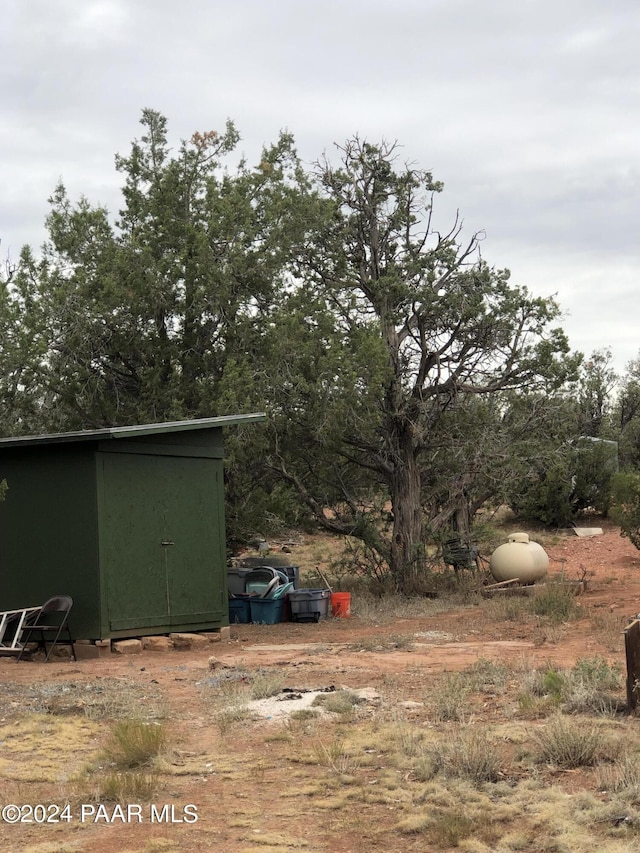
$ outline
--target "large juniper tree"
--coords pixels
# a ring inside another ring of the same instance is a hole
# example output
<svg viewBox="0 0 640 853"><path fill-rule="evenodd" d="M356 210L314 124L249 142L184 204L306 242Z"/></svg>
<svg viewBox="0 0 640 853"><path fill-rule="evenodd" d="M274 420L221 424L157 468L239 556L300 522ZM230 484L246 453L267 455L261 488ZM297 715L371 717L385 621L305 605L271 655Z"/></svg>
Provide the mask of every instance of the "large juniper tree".
<svg viewBox="0 0 640 853"><path fill-rule="evenodd" d="M264 325L279 297L292 247L300 240L305 217L300 214L299 201L304 198L305 179L288 134L264 150L258 167L224 168L224 160L238 143L238 134L230 122L223 133L196 133L173 152L168 141L166 119L154 110L142 112L143 135L132 146L129 155L116 157L116 167L123 176L123 206L114 222L105 208L92 206L85 198L74 204L61 183L53 194L47 224L49 237L38 259L28 248L23 251L10 294L11 306L22 308L20 320L31 341L33 374L24 395L38 402L42 425L49 428L91 427L238 412L256 404L254 382Z"/></svg>
<svg viewBox="0 0 640 853"><path fill-rule="evenodd" d="M443 234L432 223L432 201L442 188L429 172L398 164L396 145L372 145L355 137L339 149L341 161L336 167L326 158L316 168L316 183L332 206L331 214L300 260L301 285L294 308L309 323L332 328L316 361L316 390L307 383L305 406L288 405L289 421L281 427L291 435L291 420L299 420L332 455L335 509L329 518L323 508L329 471L315 449L315 463L297 432L279 457L280 470L326 527L363 536L385 561L398 588L409 588L424 563L425 513L434 508L423 507L425 462L441 443L444 417L479 398L497 397L510 391L522 394L557 389L576 367L577 358L567 358L568 344L561 330L552 326L559 312L553 299L535 298L526 289L510 284L508 271L491 268L480 256L478 234L461 243L462 229L458 220ZM373 525L361 499L364 473L370 477L370 490L382 486L391 503L392 526L387 535L378 525ZM316 423L308 422L311 409Z"/></svg>

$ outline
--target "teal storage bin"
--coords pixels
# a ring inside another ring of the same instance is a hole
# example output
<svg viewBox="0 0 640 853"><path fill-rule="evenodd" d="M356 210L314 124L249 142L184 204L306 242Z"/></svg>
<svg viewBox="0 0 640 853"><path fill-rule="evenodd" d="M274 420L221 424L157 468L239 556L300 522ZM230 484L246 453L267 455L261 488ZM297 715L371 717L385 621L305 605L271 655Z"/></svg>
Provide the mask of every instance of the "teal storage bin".
<svg viewBox="0 0 640 853"><path fill-rule="evenodd" d="M248 624L251 620L250 600L248 596L244 596L242 597L230 598L228 603L229 607L229 624Z"/></svg>
<svg viewBox="0 0 640 853"><path fill-rule="evenodd" d="M281 622L283 613L284 599L273 599L251 598L250 601L251 621L254 623L269 624L276 624Z"/></svg>

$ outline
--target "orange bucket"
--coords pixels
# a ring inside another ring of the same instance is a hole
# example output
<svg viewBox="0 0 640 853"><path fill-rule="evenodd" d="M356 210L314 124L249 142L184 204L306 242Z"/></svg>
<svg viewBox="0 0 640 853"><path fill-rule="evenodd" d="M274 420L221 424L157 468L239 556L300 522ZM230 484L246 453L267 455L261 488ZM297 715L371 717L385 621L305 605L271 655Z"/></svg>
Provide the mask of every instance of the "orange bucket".
<svg viewBox="0 0 640 853"><path fill-rule="evenodd" d="M335 592L331 594L331 601L332 615L337 618L349 618L351 614L350 610L351 598L351 594L348 592Z"/></svg>

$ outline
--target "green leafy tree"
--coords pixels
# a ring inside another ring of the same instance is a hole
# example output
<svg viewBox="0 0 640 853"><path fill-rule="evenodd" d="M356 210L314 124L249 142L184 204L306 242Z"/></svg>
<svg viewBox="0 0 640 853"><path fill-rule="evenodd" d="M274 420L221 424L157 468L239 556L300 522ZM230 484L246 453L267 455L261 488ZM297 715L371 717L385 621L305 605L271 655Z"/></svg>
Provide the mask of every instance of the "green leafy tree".
<svg viewBox="0 0 640 853"><path fill-rule="evenodd" d="M439 428L440 439L425 458L423 479L424 505L432 508L431 525L435 536L442 529L446 538L453 531L463 539L469 538L476 512L487 505L495 508L503 504L511 505L517 512L550 522L547 514L554 511L545 502L548 497L548 472L556 470L568 454L568 441L575 436L574 410L563 395L508 392L485 397L476 396L466 400L464 406L451 409L443 415ZM571 477L567 478L569 492L571 488Z"/></svg>
<svg viewBox="0 0 640 853"><path fill-rule="evenodd" d="M340 380L329 375L314 393L314 408L324 412L314 433L341 463L342 512L327 521L321 491L322 477L304 453L280 455L280 469L325 526L368 537L371 545L383 557L398 588L409 588L424 566L425 518L422 505L424 461L439 439L439 427L449 410L473 400L513 391L555 390L577 369L578 357L569 357L567 341L561 330L551 327L559 312L553 300L532 297L525 289L510 285L508 271L491 268L479 255L479 234L462 245L459 221L444 235L432 227L432 200L443 187L427 172L408 166L398 168L395 145L371 145L355 137L340 148L341 162L336 168L326 159L317 166L316 179L326 198L333 204L332 214L301 259L300 273L307 306L320 306L321 316L333 315L329 344L341 340L345 352L351 354L356 343L370 355L365 366L355 357L349 373L357 405L350 409L342 393L333 397ZM370 523L355 498L351 483L358 482L358 474L373 486L382 484L391 502L392 527L386 536ZM364 398L356 392L366 387Z"/></svg>
<svg viewBox="0 0 640 853"><path fill-rule="evenodd" d="M265 147L255 168L245 162L229 163L240 137L230 122L222 132L197 133L174 149L169 142L166 118L154 110L142 111L142 132L126 156L116 157L116 168L123 178L122 207L117 217L83 197L73 202L61 182L52 193L47 221L48 239L38 256L26 246L9 282L3 280L0 292L0 322L3 326L4 398L6 405L1 426L5 433L57 431L237 413L263 408L267 369L263 352L273 313L291 281L290 264L312 223L315 202L290 135L283 132L275 144ZM227 436L230 528L240 532L250 525L248 503L262 485L263 470L254 462L265 450L253 429L250 436L235 430ZM253 453L249 439L258 441Z"/></svg>
<svg viewBox="0 0 640 853"><path fill-rule="evenodd" d="M21 320L38 353L32 361L37 377L31 393L41 405L42 419L52 427L92 427L244 411L255 403L255 372L262 340L262 330L284 284L285 270L292 246L303 237L305 223L298 204L306 184L290 136L283 134L275 145L264 150L260 164L253 170L241 161L234 174L223 168L221 160L234 149L239 136L231 123L223 133L196 133L173 154L167 136L166 119L154 110L144 110L141 122L145 131L128 156L116 158L116 168L124 175L123 207L116 222L111 222L107 209L92 206L85 198L73 205L62 184L54 192L47 224L49 237L39 260L26 248L15 276L16 293L30 308Z"/></svg>
<svg viewBox="0 0 640 853"><path fill-rule="evenodd" d="M33 316L30 296L15 284L18 264L7 260L0 274L0 434L9 435L36 430L40 424L39 410L41 402L37 388L38 367L44 355L40 350L34 336Z"/></svg>
<svg viewBox="0 0 640 853"><path fill-rule="evenodd" d="M257 167L226 165L239 139L230 122L222 133L197 133L174 150L169 144L166 118L152 110L144 110L141 137L115 165L123 177L123 205L116 220L84 198L73 204L62 184L53 192L47 225L49 237L39 258L27 247L0 293L0 322L6 335L1 352L5 373L1 392L9 405L0 425L6 431L57 430L222 414L268 407L271 425L248 447L230 436L229 492L235 509L272 503L292 513L292 489L312 516L327 528L361 538L400 589L409 589L423 568L426 536L434 525L460 526L496 485L487 471L504 456L510 396L552 395L578 367L556 322L557 305L510 284L508 271L491 268L479 255L480 235L463 244L459 221L445 234L432 227L432 202L442 188L429 172L398 164L396 146L351 139L341 149L337 168L325 159L309 174L303 170L288 133L264 151Z"/></svg>
<svg viewBox="0 0 640 853"><path fill-rule="evenodd" d="M583 363L578 384L578 431L580 435L595 437L603 437L610 432L610 418L614 401L613 393L618 380L618 376L611 366L612 354L610 348L593 352L590 358Z"/></svg>
<svg viewBox="0 0 640 853"><path fill-rule="evenodd" d="M613 436L619 441L620 455L620 464L623 469L640 470L640 357L629 362L626 367L626 373L621 377L619 390L612 418L614 426Z"/></svg>
<svg viewBox="0 0 640 853"><path fill-rule="evenodd" d="M620 526L621 535L629 539L636 548L640 549L640 473L628 471L620 473L613 478L613 496L610 514L615 523Z"/></svg>

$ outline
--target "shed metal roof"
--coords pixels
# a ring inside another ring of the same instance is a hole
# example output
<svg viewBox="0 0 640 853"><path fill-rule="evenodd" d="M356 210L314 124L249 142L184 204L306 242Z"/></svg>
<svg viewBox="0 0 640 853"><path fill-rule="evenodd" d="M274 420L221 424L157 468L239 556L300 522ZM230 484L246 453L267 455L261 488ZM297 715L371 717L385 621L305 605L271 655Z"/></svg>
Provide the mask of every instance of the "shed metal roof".
<svg viewBox="0 0 640 853"><path fill-rule="evenodd" d="M266 416L263 412L239 415L215 417L169 422L106 428L45 435L12 437L0 439L0 448L9 447L90 441L139 437L161 434L217 428L266 421Z"/></svg>

